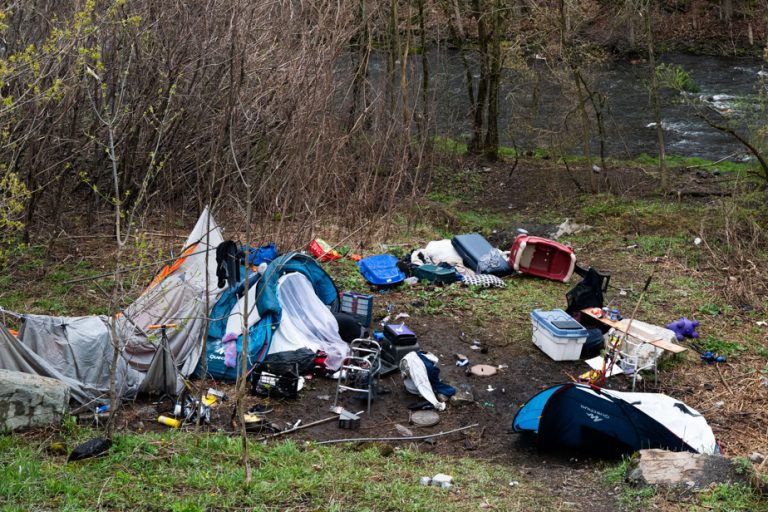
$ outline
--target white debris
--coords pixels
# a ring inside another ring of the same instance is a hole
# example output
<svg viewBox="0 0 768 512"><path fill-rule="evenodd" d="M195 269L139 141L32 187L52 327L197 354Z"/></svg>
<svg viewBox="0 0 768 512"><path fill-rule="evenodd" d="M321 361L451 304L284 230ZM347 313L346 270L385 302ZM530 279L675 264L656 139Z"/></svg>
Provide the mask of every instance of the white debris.
<svg viewBox="0 0 768 512"><path fill-rule="evenodd" d="M440 473L434 476L431 481L431 485L441 487L445 489L450 489L452 486L452 480L453 480L452 476Z"/></svg>
<svg viewBox="0 0 768 512"><path fill-rule="evenodd" d="M558 227L556 231L550 234L550 238L557 239L563 236L570 235L589 229L591 229L591 226L577 223L573 222L570 218L566 218Z"/></svg>

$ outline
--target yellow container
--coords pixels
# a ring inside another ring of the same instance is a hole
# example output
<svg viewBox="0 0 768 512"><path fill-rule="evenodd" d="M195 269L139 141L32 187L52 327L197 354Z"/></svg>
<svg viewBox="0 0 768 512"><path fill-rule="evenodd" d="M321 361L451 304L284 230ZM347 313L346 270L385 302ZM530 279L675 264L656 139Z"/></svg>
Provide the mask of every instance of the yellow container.
<svg viewBox="0 0 768 512"><path fill-rule="evenodd" d="M158 422L167 426L175 428L179 428L183 424L180 420L162 415L158 417Z"/></svg>

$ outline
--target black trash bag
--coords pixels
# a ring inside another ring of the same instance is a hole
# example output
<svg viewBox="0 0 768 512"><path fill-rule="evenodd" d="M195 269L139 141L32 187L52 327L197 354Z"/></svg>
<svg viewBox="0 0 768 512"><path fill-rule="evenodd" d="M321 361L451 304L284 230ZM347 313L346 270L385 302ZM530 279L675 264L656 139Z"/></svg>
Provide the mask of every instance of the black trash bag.
<svg viewBox="0 0 768 512"><path fill-rule="evenodd" d="M292 351L287 351L279 352L267 355L258 366L254 373L267 372L278 376L292 372L302 375L312 373L314 366L314 361L316 356L315 352L305 347Z"/></svg>
<svg viewBox="0 0 768 512"><path fill-rule="evenodd" d="M102 438L95 438L79 445L74 448L66 461L69 462L96 457L103 455L110 449L112 442L110 439Z"/></svg>

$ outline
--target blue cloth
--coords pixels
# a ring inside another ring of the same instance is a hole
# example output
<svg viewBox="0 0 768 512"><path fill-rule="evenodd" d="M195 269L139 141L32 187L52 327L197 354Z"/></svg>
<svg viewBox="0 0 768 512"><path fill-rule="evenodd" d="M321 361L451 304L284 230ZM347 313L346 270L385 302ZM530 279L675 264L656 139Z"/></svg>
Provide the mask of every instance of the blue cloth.
<svg viewBox="0 0 768 512"><path fill-rule="evenodd" d="M257 266L264 262L269 263L276 259L278 255L277 247L273 242L258 248L252 247L249 250L248 263L251 265ZM243 246L243 251L246 249Z"/></svg>
<svg viewBox="0 0 768 512"><path fill-rule="evenodd" d="M602 330L598 328L594 328L592 329L587 329L587 336L586 341L582 347L580 358L583 359L588 359L599 355L604 346L604 339Z"/></svg>
<svg viewBox="0 0 768 512"><path fill-rule="evenodd" d="M417 354L424 364L426 368L428 378L432 387L435 392L448 397L455 395L456 391L453 387L445 383L440 380L440 369L428 358L422 352L418 352Z"/></svg>

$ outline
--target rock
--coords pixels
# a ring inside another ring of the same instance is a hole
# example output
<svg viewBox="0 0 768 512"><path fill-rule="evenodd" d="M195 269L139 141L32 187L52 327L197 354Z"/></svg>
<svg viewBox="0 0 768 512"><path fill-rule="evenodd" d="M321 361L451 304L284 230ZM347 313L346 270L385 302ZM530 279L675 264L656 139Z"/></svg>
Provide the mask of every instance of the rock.
<svg viewBox="0 0 768 512"><path fill-rule="evenodd" d="M40 427L60 423L64 414L68 409L70 393L69 388L64 382L54 379L21 372L0 369L0 430L16 430Z"/></svg>
<svg viewBox="0 0 768 512"><path fill-rule="evenodd" d="M456 394L452 396L450 400L453 405L458 406L474 403L474 394L472 388L467 383L463 383L458 386L456 390Z"/></svg>
<svg viewBox="0 0 768 512"><path fill-rule="evenodd" d="M428 427L436 425L440 421L440 417L436 411L432 410L422 410L411 413L410 418L410 422L415 425L419 427Z"/></svg>
<svg viewBox="0 0 768 512"><path fill-rule="evenodd" d="M753 452L749 457L749 459L753 462L757 464L761 464L765 459L765 455L759 452Z"/></svg>
<svg viewBox="0 0 768 512"><path fill-rule="evenodd" d="M717 455L696 454L688 452L672 452L656 449L649 449L639 451L640 456L636 466L628 475L628 481L640 485L659 485L682 488L688 490L702 490L715 483L726 483L747 482L745 475L739 473L738 469L730 459Z"/></svg>
<svg viewBox="0 0 768 512"><path fill-rule="evenodd" d="M404 426L399 424L395 424L395 428L400 435L403 436L412 437L415 435L414 434L411 430Z"/></svg>

